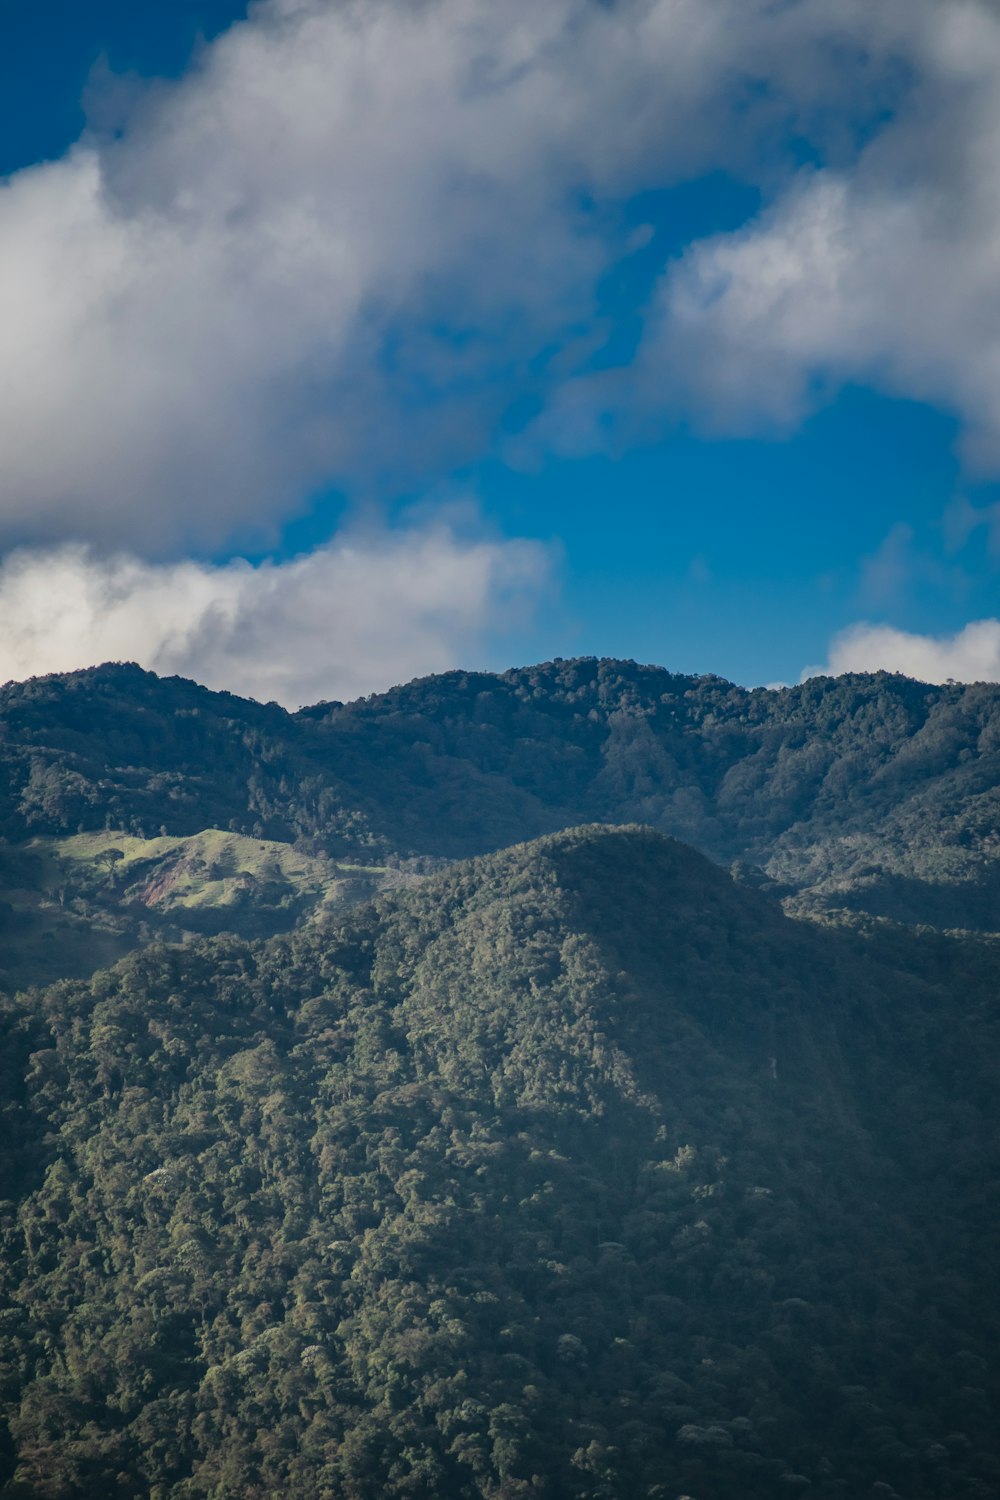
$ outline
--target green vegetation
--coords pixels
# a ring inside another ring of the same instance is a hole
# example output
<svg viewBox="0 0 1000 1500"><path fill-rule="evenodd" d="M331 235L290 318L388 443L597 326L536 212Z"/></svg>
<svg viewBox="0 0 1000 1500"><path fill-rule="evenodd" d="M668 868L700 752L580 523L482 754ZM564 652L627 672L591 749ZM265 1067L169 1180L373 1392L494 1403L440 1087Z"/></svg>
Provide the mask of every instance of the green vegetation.
<svg viewBox="0 0 1000 1500"><path fill-rule="evenodd" d="M215 931L230 930L253 936L290 927L299 916L347 899L348 889L370 897L388 873L378 867L347 866L276 841L259 840L213 829L185 838L166 836L145 840L109 832L82 834L44 846L40 840L29 846L46 852L54 867L48 883L60 880L96 899L112 891L121 905L146 909L173 918L182 929Z"/></svg>
<svg viewBox="0 0 1000 1500"><path fill-rule="evenodd" d="M132 954L111 971L3 1001L3 1270L0 1377L8 1439L0 1439L2 1500L147 1497L163 1500L341 1500L662 1500L813 1495L824 1500L989 1500L1000 1488L997 1267L997 944L846 916L827 926L789 920L771 897L648 829L585 829L481 858L266 943L225 936ZM123 858L99 878L128 877L137 852L116 835ZM105 846L75 846L90 868Z"/></svg>
<svg viewBox="0 0 1000 1500"><path fill-rule="evenodd" d="M213 829L187 837L161 836L145 840L112 830L55 838L36 838L0 849L0 932L4 938L0 984L7 988L90 974L98 965L111 963L128 952L155 941L184 942L194 936L230 931L248 937L273 935L371 897L378 889L410 879L401 870L333 861L321 851L311 854L285 843L255 839Z"/></svg>
<svg viewBox="0 0 1000 1500"><path fill-rule="evenodd" d="M689 677L625 662L582 659L493 675L450 672L348 705L320 705L294 714L121 665L0 688L0 832L17 848L33 837L59 838L101 830L153 842L163 835L188 838L213 828L361 865L416 867L485 852L579 823L640 821L692 843L718 862L756 865L805 909L851 907L908 921L1000 930L1000 687L991 684L930 686L887 674L814 680L782 691L744 690L714 677Z"/></svg>
<svg viewBox="0 0 1000 1500"><path fill-rule="evenodd" d="M0 1500L528 1500L773 1500L988 1500L1000 1492L997 1065L1000 934L1000 687L927 686L879 673L769 692L617 662L578 660L496 675L448 673L349 705L324 704L293 714L121 665L5 686L0 699Z"/></svg>

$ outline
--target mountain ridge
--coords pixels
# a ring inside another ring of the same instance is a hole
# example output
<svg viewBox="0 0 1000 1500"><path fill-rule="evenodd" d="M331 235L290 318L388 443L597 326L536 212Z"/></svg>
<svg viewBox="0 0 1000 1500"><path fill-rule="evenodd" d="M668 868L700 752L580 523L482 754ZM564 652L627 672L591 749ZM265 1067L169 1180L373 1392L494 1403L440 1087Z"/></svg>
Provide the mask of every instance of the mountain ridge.
<svg viewBox="0 0 1000 1500"><path fill-rule="evenodd" d="M137 837L193 837L213 828L251 838L298 843L305 851L372 864L464 858L567 827L594 822L644 822L692 843L719 862L758 866L807 911L849 906L902 920L996 930L1000 921L1000 687L988 684L928 686L890 673L814 679L793 688L746 690L713 676L693 677L628 662L582 658L494 674L454 672L423 679L347 704L316 704L295 714L129 666L110 666L9 685L0 691L0 831L13 841L111 829Z"/></svg>

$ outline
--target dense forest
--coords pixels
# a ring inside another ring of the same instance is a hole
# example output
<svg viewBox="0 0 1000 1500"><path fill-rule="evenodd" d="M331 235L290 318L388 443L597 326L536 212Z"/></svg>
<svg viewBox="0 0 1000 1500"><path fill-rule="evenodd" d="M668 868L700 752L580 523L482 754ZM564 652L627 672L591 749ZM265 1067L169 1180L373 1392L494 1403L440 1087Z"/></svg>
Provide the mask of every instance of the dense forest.
<svg viewBox="0 0 1000 1500"><path fill-rule="evenodd" d="M813 679L795 688L746 690L713 677L690 677L632 663L588 658L493 674L447 673L350 704L320 704L294 714L123 665L8 685L0 691L0 832L13 846L107 830L137 838L191 837L213 828L255 840L294 844L307 855L381 868L476 855L580 823L640 821L689 842L719 862L758 867L789 897L809 907L845 907L947 927L1000 928L1000 687L994 684L931 686L888 674Z"/></svg>
<svg viewBox="0 0 1000 1500"><path fill-rule="evenodd" d="M999 1494L1000 1167L1000 685L930 686L882 673L759 691L624 662L585 659L494 674L447 673L356 702L287 711L118 664L3 687L0 708L0 1500L742 1500L986 1500Z"/></svg>
<svg viewBox="0 0 1000 1500"><path fill-rule="evenodd" d="M3 1210L0 1481L2 1500L89 1497L489 1500L716 1500L810 1494L828 1500L988 1500L1000 1491L998 1344L998 945L992 937L950 936L848 915L824 924L787 918L776 900L653 830L589 827L476 859L266 942L219 935L180 947L152 946L87 981L65 981L3 1001Z"/></svg>

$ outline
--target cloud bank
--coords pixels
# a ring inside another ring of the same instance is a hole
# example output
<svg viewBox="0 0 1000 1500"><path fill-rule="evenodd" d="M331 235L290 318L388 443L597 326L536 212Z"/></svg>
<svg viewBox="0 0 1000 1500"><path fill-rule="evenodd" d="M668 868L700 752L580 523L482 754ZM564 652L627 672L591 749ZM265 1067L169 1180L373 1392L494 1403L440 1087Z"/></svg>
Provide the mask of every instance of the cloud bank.
<svg viewBox="0 0 1000 1500"><path fill-rule="evenodd" d="M838 634L832 642L827 666L806 669L802 679L819 675L838 675L843 673L885 671L902 673L923 682L940 683L950 680L965 682L1000 682L1000 619L984 619L969 624L954 634L937 637L906 632L889 626L858 623Z"/></svg>
<svg viewBox="0 0 1000 1500"><path fill-rule="evenodd" d="M794 134L851 170L853 132L900 96L899 69L931 11L925 0L806 0L779 7L767 0L510 0L501 7L484 0L267 0L211 46L185 79L132 93L120 120L105 100L106 129L93 131L64 160L21 171L0 187L0 545L71 538L167 556L191 546L238 546L267 536L321 484L336 483L357 494L414 485L489 448L507 401L529 389L542 404L555 400L608 330L596 312L599 281L635 242L623 207L631 196L720 168L763 183L777 205L747 237L702 248L664 283L640 400L650 410L672 410L680 381L712 409L746 405L756 347L766 374L754 399L765 410L794 411L804 364L858 357L842 319L860 278L878 284L893 236L926 209L919 194L885 221L873 218L866 189L839 175L784 193L789 164L778 141ZM884 314L863 349L903 332ZM944 243L913 274L919 287L950 247ZM875 245L874 270L841 274L837 253L861 267ZM865 294L846 326L865 327L874 298Z"/></svg>
<svg viewBox="0 0 1000 1500"><path fill-rule="evenodd" d="M468 541L434 525L375 537L344 538L293 561L254 568L240 561L216 567L189 561L153 564L122 554L103 559L80 546L66 546L54 552L17 551L0 564L0 679L21 678L108 660L133 660L162 674L181 674L215 687L295 707L327 697L349 699L425 673L441 671L478 657L484 633L504 630L526 614L546 579L550 558L542 546L525 542Z"/></svg>
<svg viewBox="0 0 1000 1500"><path fill-rule="evenodd" d="M178 558L266 550L322 486L338 486L356 500L423 490L457 465L503 448L503 413L526 395L542 414L518 442L583 454L615 432L658 431L682 415L718 433L789 429L846 381L936 403L960 417L970 457L1000 471L1000 89L1000 11L988 0L615 0L261 0L177 83L103 91L90 132L64 159L23 170L0 185L0 552L29 547L4 564L1 598L26 610L3 649L14 674L124 652L135 632L148 662L284 698L350 691L452 659L463 631L491 628L504 560L535 557L528 548L479 553L478 594L455 614L451 566L462 572L459 542L440 543L424 589L405 574L394 665L343 616L322 613L322 575L363 614L367 596L392 602L410 537L355 555L346 540L289 566L212 568ZM594 377L590 361L613 330L600 293L606 277L640 242L630 202L716 170L759 187L762 212L736 232L702 240L660 267L634 362ZM336 641L337 680L324 678L290 602L297 591L319 632ZM76 601L74 619L36 604L47 569L49 594Z"/></svg>

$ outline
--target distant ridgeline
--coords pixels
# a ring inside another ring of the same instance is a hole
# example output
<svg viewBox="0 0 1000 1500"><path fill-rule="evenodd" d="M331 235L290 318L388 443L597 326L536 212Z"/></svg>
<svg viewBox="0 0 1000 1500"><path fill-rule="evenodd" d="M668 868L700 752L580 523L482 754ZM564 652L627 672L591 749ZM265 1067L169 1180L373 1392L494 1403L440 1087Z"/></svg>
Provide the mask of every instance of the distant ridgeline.
<svg viewBox="0 0 1000 1500"><path fill-rule="evenodd" d="M723 864L739 863L745 879L772 882L801 909L850 908L938 926L1000 930L1000 686L930 686L888 674L819 678L786 690L744 690L717 678L683 676L629 662L581 659L492 675L452 672L350 704L322 704L293 713L121 665L7 685L0 692L0 831L14 846L94 832L184 839L214 829L273 844L296 842L301 855L365 868L425 871L437 860L467 857L584 822L641 822L683 839ZM43 877L13 870L0 885L32 890ZM112 879L117 909L136 907ZM289 879L289 907L296 905L296 881Z"/></svg>
<svg viewBox="0 0 1000 1500"><path fill-rule="evenodd" d="M587 827L470 861L264 942L224 935L134 953L110 971L1 1001L0 1498L43 1500L404 1500L991 1500L1000 1493L998 941L851 917L821 923L788 919L776 900L650 829ZM305 791L305 762L338 764L352 788L378 760L356 828L383 837L375 812L395 755L414 798L398 848L453 849L514 817L603 796L701 808L704 829L767 821L767 786L785 785L790 810L813 742L812 818L834 804L830 766L841 766L845 823L878 804L898 830L933 787L968 788L950 817L975 804L966 745L976 715L991 723L992 692L934 692L890 678L826 684L769 698L619 667L610 709L592 664L495 679L448 678L349 709L294 718L121 670L19 689L41 729L18 720L9 760L62 736L62 774L98 786L88 755L114 741L113 785L180 833L213 766L222 767L217 806L236 807L241 776L274 788L251 811L270 835L308 805L323 836L346 838L344 816ZM178 798L149 784L170 753ZM628 675L668 696L631 701ZM430 841L432 806L454 820Z"/></svg>

